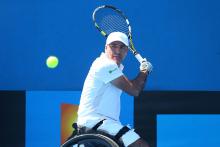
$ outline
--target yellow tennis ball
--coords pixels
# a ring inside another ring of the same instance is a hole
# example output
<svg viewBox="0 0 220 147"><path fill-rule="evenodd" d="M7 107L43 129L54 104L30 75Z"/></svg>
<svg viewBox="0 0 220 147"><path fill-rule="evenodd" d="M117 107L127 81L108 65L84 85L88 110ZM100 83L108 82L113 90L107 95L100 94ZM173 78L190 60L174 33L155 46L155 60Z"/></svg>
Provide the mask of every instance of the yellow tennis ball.
<svg viewBox="0 0 220 147"><path fill-rule="evenodd" d="M58 58L55 56L49 56L46 61L46 64L48 68L56 68L59 62Z"/></svg>

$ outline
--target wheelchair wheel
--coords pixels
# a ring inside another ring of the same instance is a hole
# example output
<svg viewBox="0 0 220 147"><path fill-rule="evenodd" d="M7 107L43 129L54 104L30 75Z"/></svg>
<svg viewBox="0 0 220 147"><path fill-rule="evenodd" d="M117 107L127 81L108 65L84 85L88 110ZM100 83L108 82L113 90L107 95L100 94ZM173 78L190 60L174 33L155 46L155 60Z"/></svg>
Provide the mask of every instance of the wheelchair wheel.
<svg viewBox="0 0 220 147"><path fill-rule="evenodd" d="M61 147L119 147L119 146L115 141L108 137L101 134L82 134L84 135L79 135L72 138L63 144Z"/></svg>

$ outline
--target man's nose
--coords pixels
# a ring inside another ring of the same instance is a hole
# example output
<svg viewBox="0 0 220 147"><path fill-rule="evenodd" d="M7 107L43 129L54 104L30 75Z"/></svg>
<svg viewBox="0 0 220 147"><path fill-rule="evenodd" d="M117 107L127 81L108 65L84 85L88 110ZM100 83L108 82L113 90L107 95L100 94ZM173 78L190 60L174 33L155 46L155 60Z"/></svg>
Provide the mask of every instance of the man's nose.
<svg viewBox="0 0 220 147"><path fill-rule="evenodd" d="M121 47L116 47L115 49L115 53L119 54L121 49L119 48Z"/></svg>

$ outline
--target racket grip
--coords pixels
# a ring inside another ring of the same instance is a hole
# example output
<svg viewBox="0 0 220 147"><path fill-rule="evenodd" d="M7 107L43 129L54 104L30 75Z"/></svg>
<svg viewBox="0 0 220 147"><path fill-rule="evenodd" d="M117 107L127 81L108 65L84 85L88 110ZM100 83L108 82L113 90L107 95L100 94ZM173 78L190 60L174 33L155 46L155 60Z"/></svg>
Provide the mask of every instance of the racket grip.
<svg viewBox="0 0 220 147"><path fill-rule="evenodd" d="M143 60L144 60L140 54L139 53L135 55L136 58L141 64Z"/></svg>

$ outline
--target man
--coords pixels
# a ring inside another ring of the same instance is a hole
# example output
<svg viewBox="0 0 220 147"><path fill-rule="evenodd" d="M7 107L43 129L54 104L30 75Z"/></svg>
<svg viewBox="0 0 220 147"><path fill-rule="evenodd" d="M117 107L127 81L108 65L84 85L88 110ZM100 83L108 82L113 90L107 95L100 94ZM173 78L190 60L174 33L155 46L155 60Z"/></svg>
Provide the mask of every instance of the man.
<svg viewBox="0 0 220 147"><path fill-rule="evenodd" d="M121 124L119 120L120 106L120 96L123 91L133 96L138 96L141 91L144 87L146 79L148 75L152 68L151 64L145 60L141 63L140 68L140 72L134 80L130 80L122 73L123 66L121 63L126 56L128 51L129 44L128 37L124 33L118 32L113 32L107 37L105 48L105 52L103 53L93 62L85 81L81 97L78 113L78 118L77 122L78 126L84 126L82 127L92 128L96 125L97 130L102 130L113 136L120 134L120 140L123 141L124 145L131 147L142 146L147 147L148 145L144 140L140 139L139 135L134 132L134 130L120 131L121 130L126 130L126 128Z"/></svg>

